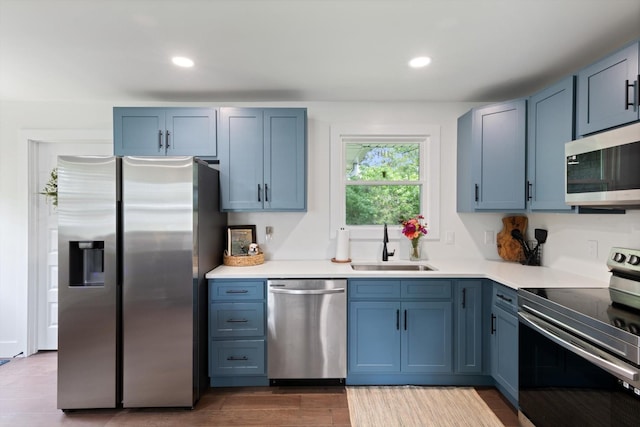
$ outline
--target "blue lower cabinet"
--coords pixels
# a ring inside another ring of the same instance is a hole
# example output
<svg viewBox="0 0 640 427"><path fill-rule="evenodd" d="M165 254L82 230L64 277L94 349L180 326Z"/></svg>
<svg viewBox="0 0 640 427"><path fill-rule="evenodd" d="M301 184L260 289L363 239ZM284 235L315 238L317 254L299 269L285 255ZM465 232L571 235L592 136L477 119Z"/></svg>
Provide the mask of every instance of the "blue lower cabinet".
<svg viewBox="0 0 640 427"><path fill-rule="evenodd" d="M478 279L467 279L455 281L455 305L456 319L455 350L456 372L468 374L480 374L486 372L483 362L483 329L482 325L483 297L483 284L487 284L486 289L491 290L491 282Z"/></svg>
<svg viewBox="0 0 640 427"><path fill-rule="evenodd" d="M490 333L491 359L491 373L498 389L517 407L518 397L518 337L517 296L515 291L498 283L494 283Z"/></svg>
<svg viewBox="0 0 640 427"><path fill-rule="evenodd" d="M234 337L261 336L265 336L264 309L264 304L259 302L257 303L215 303L211 304L210 329L212 337Z"/></svg>
<svg viewBox="0 0 640 427"><path fill-rule="evenodd" d="M371 372L400 372L400 366L400 302L357 301L349 304L349 371L354 373Z"/></svg>
<svg viewBox="0 0 640 427"><path fill-rule="evenodd" d="M264 386L269 385L266 369L266 339L265 280L209 280L209 368L210 386L215 387L246 386Z"/></svg>
<svg viewBox="0 0 640 427"><path fill-rule="evenodd" d="M349 294L348 344L349 356L347 384L455 384L450 377L453 372L453 313L451 280L402 279L396 280L352 279L349 283Z"/></svg>
<svg viewBox="0 0 640 427"><path fill-rule="evenodd" d="M452 304L448 301L440 301L434 302L427 301L423 302L402 302L401 307L401 371L406 372L427 372L448 373L452 372Z"/></svg>
<svg viewBox="0 0 640 427"><path fill-rule="evenodd" d="M262 375L266 374L265 365L265 340L234 340L232 341L217 341L213 343L211 356L212 362L212 375Z"/></svg>

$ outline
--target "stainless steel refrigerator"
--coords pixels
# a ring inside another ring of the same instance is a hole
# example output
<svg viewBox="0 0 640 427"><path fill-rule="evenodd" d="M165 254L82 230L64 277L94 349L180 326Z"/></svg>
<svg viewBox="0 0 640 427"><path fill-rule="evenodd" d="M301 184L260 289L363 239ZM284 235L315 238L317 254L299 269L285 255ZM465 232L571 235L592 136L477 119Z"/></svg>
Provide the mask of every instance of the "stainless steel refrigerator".
<svg viewBox="0 0 640 427"><path fill-rule="evenodd" d="M219 212L219 172L193 157L82 157L60 156L58 160L59 343L58 348L58 409L133 407L193 407L207 385L207 288L204 274L222 262L226 227L226 214Z"/></svg>

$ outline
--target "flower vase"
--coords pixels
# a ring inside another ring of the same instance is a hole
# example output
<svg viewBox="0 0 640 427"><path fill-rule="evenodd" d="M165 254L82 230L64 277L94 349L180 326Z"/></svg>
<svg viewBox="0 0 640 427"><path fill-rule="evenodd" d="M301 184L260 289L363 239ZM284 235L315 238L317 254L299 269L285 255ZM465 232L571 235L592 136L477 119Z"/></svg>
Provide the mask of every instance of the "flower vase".
<svg viewBox="0 0 640 427"><path fill-rule="evenodd" d="M410 258L411 261L416 261L421 259L420 241L419 237L415 239L411 239Z"/></svg>

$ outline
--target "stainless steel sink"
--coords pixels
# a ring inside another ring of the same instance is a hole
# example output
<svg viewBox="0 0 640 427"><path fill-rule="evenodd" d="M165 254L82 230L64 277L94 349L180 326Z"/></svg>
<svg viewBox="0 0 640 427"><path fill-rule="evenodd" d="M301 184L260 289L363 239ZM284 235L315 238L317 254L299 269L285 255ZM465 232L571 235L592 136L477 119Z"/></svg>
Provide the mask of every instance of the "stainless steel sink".
<svg viewBox="0 0 640 427"><path fill-rule="evenodd" d="M351 263L352 270L363 271L434 271L435 269L425 264L401 264L393 262L391 263L386 263L382 264L378 263Z"/></svg>

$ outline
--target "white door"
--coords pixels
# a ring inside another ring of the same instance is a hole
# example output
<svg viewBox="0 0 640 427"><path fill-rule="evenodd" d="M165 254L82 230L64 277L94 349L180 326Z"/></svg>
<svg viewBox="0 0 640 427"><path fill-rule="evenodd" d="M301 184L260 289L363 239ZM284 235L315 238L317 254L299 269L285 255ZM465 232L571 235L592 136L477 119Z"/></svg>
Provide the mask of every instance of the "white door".
<svg viewBox="0 0 640 427"><path fill-rule="evenodd" d="M57 212L50 199L46 199L43 195L38 197L37 210L38 225L37 250L37 350L56 350L58 341L58 286L57 221ZM104 143L62 143L38 142L36 146L37 154L37 190L42 191L49 180L52 169L57 166L57 155L111 155L113 150L112 144Z"/></svg>

